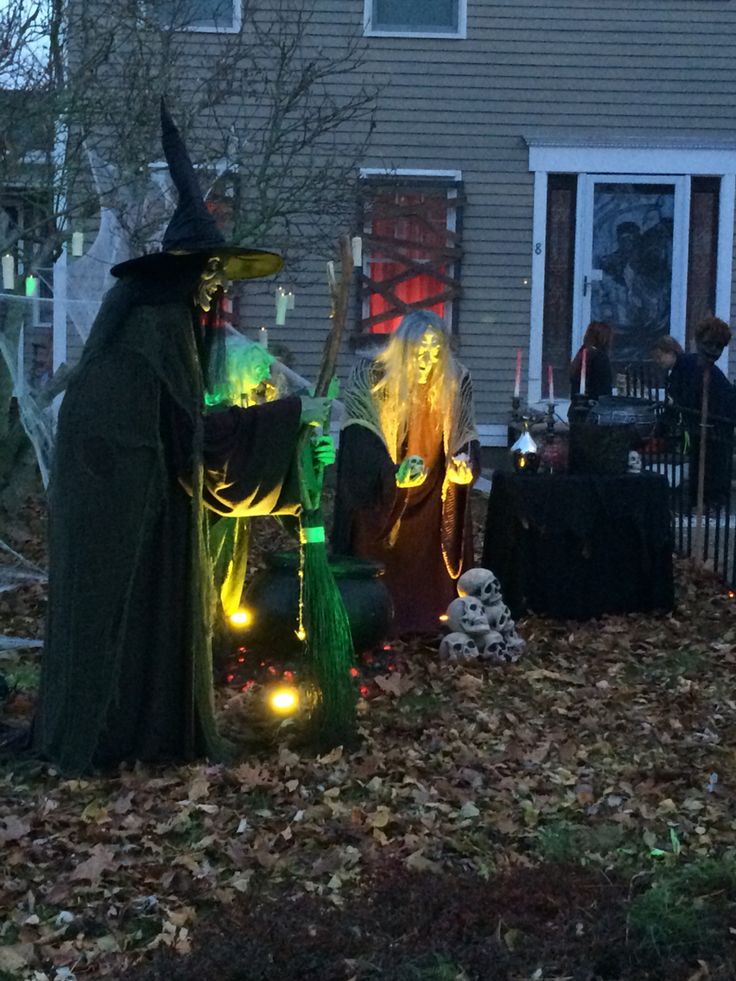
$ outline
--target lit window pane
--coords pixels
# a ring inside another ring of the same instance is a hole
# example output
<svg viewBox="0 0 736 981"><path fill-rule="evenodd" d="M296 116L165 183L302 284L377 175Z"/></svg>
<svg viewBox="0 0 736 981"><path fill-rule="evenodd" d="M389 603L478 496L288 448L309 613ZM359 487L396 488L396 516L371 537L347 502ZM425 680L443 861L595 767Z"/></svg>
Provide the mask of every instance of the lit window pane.
<svg viewBox="0 0 736 981"><path fill-rule="evenodd" d="M373 28L377 30L411 31L420 32L427 31L458 32L458 0L374 0Z"/></svg>

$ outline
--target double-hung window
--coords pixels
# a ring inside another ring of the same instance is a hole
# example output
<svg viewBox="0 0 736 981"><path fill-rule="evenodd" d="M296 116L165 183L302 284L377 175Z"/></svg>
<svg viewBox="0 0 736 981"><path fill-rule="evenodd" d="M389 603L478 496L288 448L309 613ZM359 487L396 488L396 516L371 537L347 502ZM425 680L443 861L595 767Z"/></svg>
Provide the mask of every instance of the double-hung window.
<svg viewBox="0 0 736 981"><path fill-rule="evenodd" d="M466 0L365 0L364 27L366 35L388 35L392 36L409 35L428 37L466 37Z"/></svg>
<svg viewBox="0 0 736 981"><path fill-rule="evenodd" d="M415 309L430 309L446 319L451 326L457 318L457 299L460 293L459 270L461 253L460 242L460 211L462 200L462 187L458 178L398 176L388 178L366 177L363 186L363 266L361 280L362 313L359 331L364 334L386 334L395 330L404 314Z"/></svg>
<svg viewBox="0 0 736 981"><path fill-rule="evenodd" d="M157 21L165 28L176 30L188 30L202 32L236 32L240 30L242 10L242 0L151 0L150 7Z"/></svg>

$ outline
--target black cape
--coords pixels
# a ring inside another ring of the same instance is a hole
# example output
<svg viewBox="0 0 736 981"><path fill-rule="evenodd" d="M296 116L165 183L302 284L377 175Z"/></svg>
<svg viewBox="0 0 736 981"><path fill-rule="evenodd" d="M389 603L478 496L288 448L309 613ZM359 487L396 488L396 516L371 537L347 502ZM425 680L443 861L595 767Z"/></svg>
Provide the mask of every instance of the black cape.
<svg viewBox="0 0 736 981"><path fill-rule="evenodd" d="M34 741L36 751L69 772L131 760L185 759L224 751L214 723L210 637L214 597L207 545L206 505L221 514L261 514L293 510L292 458L299 425L300 401L293 399L245 410L236 407L211 417L202 417L203 391L199 338L192 314L191 286L186 277L172 285L126 278L108 292L61 407L50 491L50 566L48 623Z"/></svg>

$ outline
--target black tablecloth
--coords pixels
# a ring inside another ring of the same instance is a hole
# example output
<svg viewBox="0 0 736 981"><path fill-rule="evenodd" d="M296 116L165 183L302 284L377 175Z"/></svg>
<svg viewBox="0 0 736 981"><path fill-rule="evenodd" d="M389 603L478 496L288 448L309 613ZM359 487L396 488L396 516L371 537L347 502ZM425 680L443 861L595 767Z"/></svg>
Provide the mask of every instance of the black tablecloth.
<svg viewBox="0 0 736 981"><path fill-rule="evenodd" d="M512 475L499 473L494 476L488 507L482 566L493 570L501 582L504 598L515 617L528 610L560 618L587 619L606 613L645 612L671 609L674 601L671 527L667 482L663 476L652 474L609 476L549 474Z"/></svg>

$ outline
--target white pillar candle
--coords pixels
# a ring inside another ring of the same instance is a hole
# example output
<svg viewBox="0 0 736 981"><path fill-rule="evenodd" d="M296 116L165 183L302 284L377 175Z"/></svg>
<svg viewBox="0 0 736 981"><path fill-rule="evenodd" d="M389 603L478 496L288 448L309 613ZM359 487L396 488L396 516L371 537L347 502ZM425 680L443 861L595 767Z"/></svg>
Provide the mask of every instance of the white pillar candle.
<svg viewBox="0 0 736 981"><path fill-rule="evenodd" d="M352 255L354 266L358 267L362 266L362 240L361 236L354 236L351 241Z"/></svg>
<svg viewBox="0 0 736 981"><path fill-rule="evenodd" d="M287 306L289 311L293 311L295 308L295 293L290 290L287 295L288 302Z"/></svg>
<svg viewBox="0 0 736 981"><path fill-rule="evenodd" d="M288 298L283 289L279 287L276 293L276 311L275 322L277 326L284 326L286 321L286 315L288 307Z"/></svg>
<svg viewBox="0 0 736 981"><path fill-rule="evenodd" d="M13 254L7 254L2 256L2 273L3 289L12 291L15 287L15 260Z"/></svg>
<svg viewBox="0 0 736 981"><path fill-rule="evenodd" d="M71 248L71 252L73 257L80 257L83 255L84 237L84 233L81 231L76 231L72 233Z"/></svg>
<svg viewBox="0 0 736 981"><path fill-rule="evenodd" d="M264 326L259 329L259 342L261 346L268 350L268 329Z"/></svg>

